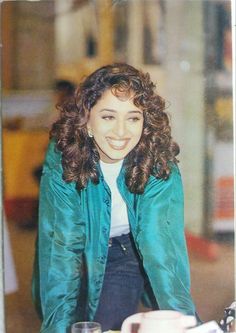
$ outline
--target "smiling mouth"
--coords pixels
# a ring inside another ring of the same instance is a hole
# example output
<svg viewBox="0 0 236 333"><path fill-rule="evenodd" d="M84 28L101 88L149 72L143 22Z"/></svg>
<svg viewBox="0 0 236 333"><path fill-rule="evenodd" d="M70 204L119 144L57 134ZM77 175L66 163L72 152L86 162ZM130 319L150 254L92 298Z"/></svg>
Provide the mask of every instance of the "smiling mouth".
<svg viewBox="0 0 236 333"><path fill-rule="evenodd" d="M119 139L121 140L113 139L108 137L107 140L108 144L114 149L117 150L121 150L125 149L125 148L127 145L129 141L129 139Z"/></svg>

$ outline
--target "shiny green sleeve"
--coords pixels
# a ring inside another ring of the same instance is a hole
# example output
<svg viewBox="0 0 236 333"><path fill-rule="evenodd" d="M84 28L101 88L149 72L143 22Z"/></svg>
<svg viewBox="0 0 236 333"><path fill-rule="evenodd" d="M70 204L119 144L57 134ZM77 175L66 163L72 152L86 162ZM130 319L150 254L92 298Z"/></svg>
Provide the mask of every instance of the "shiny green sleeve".
<svg viewBox="0 0 236 333"><path fill-rule="evenodd" d="M81 211L79 194L75 187L75 183L66 183L62 178L62 170L60 153L55 151L54 144L50 142L44 165L40 188L39 228L38 233L38 253L37 272L34 277L39 293L43 323L42 321L41 333L62 333L69 332L69 328L72 323L76 321L76 309L79 296L80 280L81 276L82 254L84 249L85 239L84 228L85 230L84 220Z"/></svg>
<svg viewBox="0 0 236 333"><path fill-rule="evenodd" d="M138 204L138 226L137 242L139 245L139 250L142 256L144 268L148 275L152 288L160 309L170 309L179 311L186 314L195 315L195 310L190 293L190 279L189 264L184 229L184 203L183 190L180 172L177 166L173 165L170 177L166 180L151 177L146 187L144 194L140 196Z"/></svg>

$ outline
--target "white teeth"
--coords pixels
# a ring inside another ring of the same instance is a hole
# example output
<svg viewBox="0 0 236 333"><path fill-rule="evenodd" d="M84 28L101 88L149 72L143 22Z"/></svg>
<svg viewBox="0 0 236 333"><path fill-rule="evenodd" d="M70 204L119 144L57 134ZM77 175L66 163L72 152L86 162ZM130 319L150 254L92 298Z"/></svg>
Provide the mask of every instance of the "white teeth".
<svg viewBox="0 0 236 333"><path fill-rule="evenodd" d="M115 139L112 139L108 137L107 140L111 147L114 149L120 150L125 149L126 146L128 142L128 139L123 139L119 140Z"/></svg>
<svg viewBox="0 0 236 333"><path fill-rule="evenodd" d="M118 147L122 147L126 142L125 140L114 140L110 139L111 144Z"/></svg>

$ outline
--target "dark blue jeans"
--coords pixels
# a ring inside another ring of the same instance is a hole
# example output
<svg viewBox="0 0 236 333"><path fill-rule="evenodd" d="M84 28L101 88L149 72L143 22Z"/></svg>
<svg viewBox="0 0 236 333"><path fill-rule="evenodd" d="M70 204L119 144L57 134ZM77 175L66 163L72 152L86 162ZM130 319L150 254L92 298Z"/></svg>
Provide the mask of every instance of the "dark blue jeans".
<svg viewBox="0 0 236 333"><path fill-rule="evenodd" d="M138 256L132 240L129 234L112 238L109 245L108 257L103 285L98 308L94 320L100 323L102 327L102 331L113 330L120 330L122 322L129 316L137 312L140 297L144 287L144 280Z"/></svg>

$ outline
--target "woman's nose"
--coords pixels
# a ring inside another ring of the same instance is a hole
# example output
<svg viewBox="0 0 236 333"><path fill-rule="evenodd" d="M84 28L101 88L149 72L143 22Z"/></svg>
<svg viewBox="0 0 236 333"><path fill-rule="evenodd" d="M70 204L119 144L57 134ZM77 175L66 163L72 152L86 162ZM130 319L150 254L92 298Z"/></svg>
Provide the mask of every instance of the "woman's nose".
<svg viewBox="0 0 236 333"><path fill-rule="evenodd" d="M124 121L117 121L115 125L113 130L115 134L119 137L123 137L125 134L126 130L126 126Z"/></svg>

